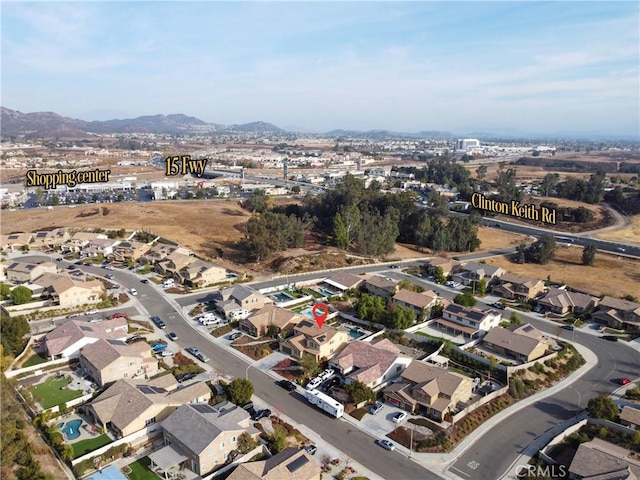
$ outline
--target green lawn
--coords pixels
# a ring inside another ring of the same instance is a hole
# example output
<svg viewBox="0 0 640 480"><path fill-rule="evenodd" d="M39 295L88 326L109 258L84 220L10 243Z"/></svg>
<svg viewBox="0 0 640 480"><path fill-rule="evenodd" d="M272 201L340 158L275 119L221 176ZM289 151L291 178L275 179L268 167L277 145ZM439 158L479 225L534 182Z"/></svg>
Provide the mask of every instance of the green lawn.
<svg viewBox="0 0 640 480"><path fill-rule="evenodd" d="M69 377L59 378L54 376L49 378L45 382L32 386L30 390L35 400L39 402L45 410L46 409L64 403L68 401L82 396L82 391L78 390L72 390L65 387L72 381Z"/></svg>
<svg viewBox="0 0 640 480"><path fill-rule="evenodd" d="M41 356L37 354L34 354L31 356L23 363L21 368L28 367L40 364L46 362L47 360L46 358Z"/></svg>
<svg viewBox="0 0 640 480"><path fill-rule="evenodd" d="M79 457L92 451L100 447L108 444L113 441L105 434L93 438L84 440L71 444L73 451L73 455L74 459Z"/></svg>
<svg viewBox="0 0 640 480"><path fill-rule="evenodd" d="M151 462L147 456L143 458L130 464L131 472L128 476L130 480L157 480L159 477L148 468Z"/></svg>

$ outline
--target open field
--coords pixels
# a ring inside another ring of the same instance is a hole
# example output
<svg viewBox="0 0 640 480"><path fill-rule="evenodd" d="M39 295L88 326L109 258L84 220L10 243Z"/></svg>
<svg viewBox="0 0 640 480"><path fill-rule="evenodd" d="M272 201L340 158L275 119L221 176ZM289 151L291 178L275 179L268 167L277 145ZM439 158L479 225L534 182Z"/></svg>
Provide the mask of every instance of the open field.
<svg viewBox="0 0 640 480"><path fill-rule="evenodd" d="M243 237L243 233L235 227L247 221L249 214L243 210L233 201L164 201L143 203L119 203L79 206L73 209L64 206L56 207L52 210L41 209L9 211L2 214L2 233L17 231L37 231L44 228L57 226L83 228L101 227L107 229L144 229L180 243L185 246L206 257L214 258L219 256L217 248L222 249L222 258L215 261L224 264L226 260L234 261L241 260L237 244Z"/></svg>
<svg viewBox="0 0 640 480"><path fill-rule="evenodd" d="M631 244L640 244L640 215L634 215L636 216L625 217L630 221L629 225L621 229L613 231L599 233L594 235L596 237L600 239L614 241Z"/></svg>
<svg viewBox="0 0 640 480"><path fill-rule="evenodd" d="M503 256L485 259L487 264L499 266L513 273L543 279L550 275L552 281L563 282L576 289L587 291L596 295L606 294L617 297L627 294L638 296L638 286L640 282L640 261L633 259L597 252L594 266L585 266L581 265L583 248L575 247L562 247L558 246L556 252L556 258L551 262L545 265L541 265L529 263L521 264L513 263L510 259Z"/></svg>

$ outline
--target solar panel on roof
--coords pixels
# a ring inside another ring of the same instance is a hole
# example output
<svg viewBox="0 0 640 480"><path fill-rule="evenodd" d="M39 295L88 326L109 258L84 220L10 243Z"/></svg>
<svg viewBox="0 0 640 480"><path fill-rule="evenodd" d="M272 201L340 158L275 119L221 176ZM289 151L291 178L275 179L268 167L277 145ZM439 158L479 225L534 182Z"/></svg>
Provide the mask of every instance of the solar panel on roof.
<svg viewBox="0 0 640 480"><path fill-rule="evenodd" d="M305 465L309 462L309 459L304 455L300 456L300 457L286 465L286 468L292 473L296 471Z"/></svg>
<svg viewBox="0 0 640 480"><path fill-rule="evenodd" d="M195 404L190 406L198 412L203 414L208 413L212 413L213 411L212 407L207 404Z"/></svg>
<svg viewBox="0 0 640 480"><path fill-rule="evenodd" d="M151 394L155 393L155 391L152 387L143 385L138 387L141 392L145 394Z"/></svg>

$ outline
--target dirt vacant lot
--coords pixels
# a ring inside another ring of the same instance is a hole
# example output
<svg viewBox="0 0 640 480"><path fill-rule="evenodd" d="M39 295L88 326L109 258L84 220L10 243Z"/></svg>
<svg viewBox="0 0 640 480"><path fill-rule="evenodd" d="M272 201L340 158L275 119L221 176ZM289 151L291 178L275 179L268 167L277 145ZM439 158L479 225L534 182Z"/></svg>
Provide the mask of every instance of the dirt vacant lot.
<svg viewBox="0 0 640 480"><path fill-rule="evenodd" d="M43 209L22 210L2 212L1 230L3 234L14 232L31 232L51 227L103 228L108 229L138 229L152 232L182 244L200 254L212 258L218 257L218 248L222 249L222 260L237 261L239 252L237 243L243 239L243 234L237 227L247 221L249 214L240 208L236 201L204 202L198 201L169 201L165 202L96 204L72 208L62 205L51 210Z"/></svg>
<svg viewBox="0 0 640 480"><path fill-rule="evenodd" d="M528 263L522 264L513 263L510 259L503 256L485 259L487 264L496 265L514 273L541 279L546 279L549 274L552 281L563 282L574 288L590 292L596 295L606 294L617 297L627 294L638 296L638 286L640 282L640 261L609 254L598 252L594 266L585 266L581 265L582 255L582 247L563 247L557 246L556 257L550 264L542 265Z"/></svg>
<svg viewBox="0 0 640 480"><path fill-rule="evenodd" d="M593 236L604 240L617 241L624 243L635 244L640 244L640 215L634 215L636 216L626 217L629 222L627 226L618 230L599 233Z"/></svg>

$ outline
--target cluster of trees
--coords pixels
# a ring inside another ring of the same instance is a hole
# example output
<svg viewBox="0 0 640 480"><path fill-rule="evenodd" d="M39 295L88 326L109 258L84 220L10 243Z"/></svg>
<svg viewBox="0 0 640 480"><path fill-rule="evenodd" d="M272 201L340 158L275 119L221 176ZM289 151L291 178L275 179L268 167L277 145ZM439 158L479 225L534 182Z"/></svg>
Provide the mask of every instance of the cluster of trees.
<svg viewBox="0 0 640 480"><path fill-rule="evenodd" d="M604 171L600 171L592 176L587 180L571 177L555 186L555 191L557 196L562 198L594 204L601 202L604 195L604 185L606 174Z"/></svg>
<svg viewBox="0 0 640 480"><path fill-rule="evenodd" d="M13 395L14 382L3 377L0 383L2 408L0 414L0 434L2 441L0 448L0 478L15 478L19 480L54 480L51 476L45 475L42 471L39 463L33 456L33 452L25 430L25 415L20 406ZM4 342L4 331L3 333L3 344Z"/></svg>
<svg viewBox="0 0 640 480"><path fill-rule="evenodd" d="M403 330L413 325L416 321L416 315L412 310L401 306L387 306L382 298L374 295L363 293L355 303L354 308L359 318L375 323L383 324L391 329L398 330Z"/></svg>
<svg viewBox="0 0 640 480"><path fill-rule="evenodd" d="M588 266L592 266L595 261L595 257L597 252L597 248L595 244L589 244L583 248L582 261L583 265Z"/></svg>
<svg viewBox="0 0 640 480"><path fill-rule="evenodd" d="M587 223L592 221L596 218L592 211L584 207L573 208L571 207L561 207L557 204L553 202L542 202L541 206L556 210L559 221L573 222L578 223Z"/></svg>
<svg viewBox="0 0 640 480"><path fill-rule="evenodd" d="M470 198L473 192L473 183L469 171L463 166L446 157L439 157L429 161L428 165L422 168L412 167L404 167L396 168L397 171L414 175L415 180L444 185L457 188L464 198Z"/></svg>
<svg viewBox="0 0 640 480"><path fill-rule="evenodd" d="M0 339L4 354L14 357L22 351L26 343L25 335L30 332L30 328L28 322L24 317L11 318L7 316L3 315L0 319L0 329L2 333Z"/></svg>
<svg viewBox="0 0 640 480"><path fill-rule="evenodd" d="M543 234L537 242L535 242L528 247L524 244L518 245L514 260L518 263L531 263L546 264L552 260L555 256L556 250L556 242L553 236L549 234Z"/></svg>
<svg viewBox="0 0 640 480"><path fill-rule="evenodd" d="M613 190L605 193L604 198L605 201L617 207L626 215L632 215L640 213L640 191L633 191L630 195L625 195L622 187L616 186Z"/></svg>
<svg viewBox="0 0 640 480"><path fill-rule="evenodd" d="M260 260L274 252L288 248L299 247L303 245L305 235L310 225L311 221L307 219L281 213L276 213L267 211L261 215L250 218L246 225L246 230L245 234L247 247L252 258L256 261Z"/></svg>
<svg viewBox="0 0 640 480"><path fill-rule="evenodd" d="M376 398L376 394L372 389L362 382L357 381L352 383L345 386L345 389L354 403L357 404L368 401L374 401Z"/></svg>

